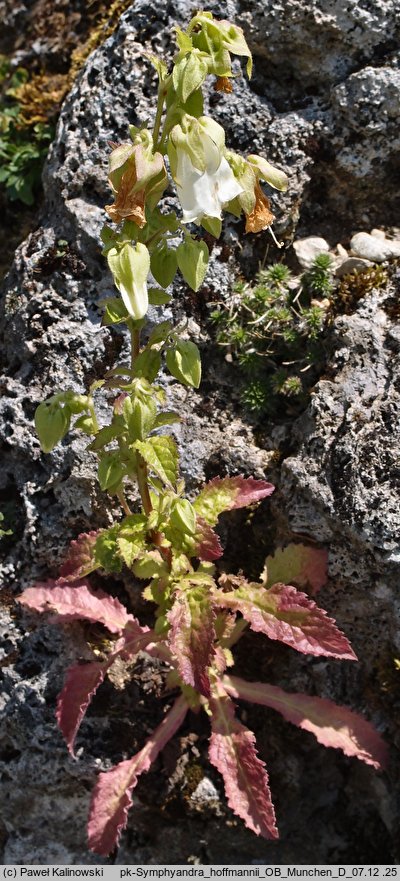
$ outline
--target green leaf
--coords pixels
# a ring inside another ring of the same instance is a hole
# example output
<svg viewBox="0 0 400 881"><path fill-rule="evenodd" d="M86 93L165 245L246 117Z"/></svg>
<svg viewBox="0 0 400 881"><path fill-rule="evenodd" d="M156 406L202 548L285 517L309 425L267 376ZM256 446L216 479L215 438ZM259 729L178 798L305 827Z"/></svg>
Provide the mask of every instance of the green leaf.
<svg viewBox="0 0 400 881"><path fill-rule="evenodd" d="M138 559L136 559L132 566L132 570L138 578L148 579L162 576L168 574L168 567L166 563L163 559L159 551L153 550L154 551L149 551Z"/></svg>
<svg viewBox="0 0 400 881"><path fill-rule="evenodd" d="M135 447L141 455L147 464L160 478L168 487L173 488L176 484L178 477L178 453L175 441L169 436L162 435L149 438L145 441L136 441Z"/></svg>
<svg viewBox="0 0 400 881"><path fill-rule="evenodd" d="M154 430L163 426L181 422L181 416L173 411L168 411L157 414L155 421L154 419L153 430Z"/></svg>
<svg viewBox="0 0 400 881"><path fill-rule="evenodd" d="M146 347L135 359L133 371L135 377L141 377L147 379L149 382L153 382L159 372L161 365L161 353L153 348Z"/></svg>
<svg viewBox="0 0 400 881"><path fill-rule="evenodd" d="M193 342L184 340L178 340L174 348L169 348L166 353L166 362L168 369L174 378L185 385L191 386L197 388L199 387L201 380L201 363L200 354L198 348Z"/></svg>
<svg viewBox="0 0 400 881"><path fill-rule="evenodd" d="M119 529L119 524L106 530L102 531L96 540L94 548L94 559L96 563L108 572L117 572L121 571L122 563L118 553L117 541Z"/></svg>
<svg viewBox="0 0 400 881"><path fill-rule="evenodd" d="M172 331L173 327L170 321L164 321L154 327L150 335L148 343L149 346L153 346L166 340Z"/></svg>
<svg viewBox="0 0 400 881"><path fill-rule="evenodd" d="M100 429L92 443L90 445L89 449L96 451L103 449L107 445L114 439L121 434L121 425L110 424Z"/></svg>
<svg viewBox="0 0 400 881"><path fill-rule="evenodd" d="M201 224L206 231L207 231L217 239L220 237L222 228L222 220L218 218L203 216L201 220Z"/></svg>
<svg viewBox="0 0 400 881"><path fill-rule="evenodd" d="M197 526L196 523L196 512L188 499L178 499L176 503L171 511L170 518L171 525L183 534L195 535Z"/></svg>
<svg viewBox="0 0 400 881"><path fill-rule="evenodd" d="M168 247L164 240L153 252L151 255L150 265L151 271L156 281L164 288L168 287L172 282L175 276L177 269L177 255L175 250Z"/></svg>
<svg viewBox="0 0 400 881"><path fill-rule="evenodd" d="M156 56L152 55L148 55L147 57L157 72L160 82L164 82L168 75L168 69L166 64L160 59Z"/></svg>
<svg viewBox="0 0 400 881"><path fill-rule="evenodd" d="M117 540L119 552L126 565L131 568L133 563L145 549L146 541L147 519L145 515L135 514L126 518L120 525L119 534Z"/></svg>
<svg viewBox="0 0 400 881"><path fill-rule="evenodd" d="M173 296L169 294L161 288L149 288L148 291L149 305L164 305L170 302Z"/></svg>
<svg viewBox="0 0 400 881"><path fill-rule="evenodd" d="M178 266L187 284L197 293L202 284L207 270L209 255L208 247L204 241L198 241L188 238L178 246L176 253Z"/></svg>
<svg viewBox="0 0 400 881"><path fill-rule="evenodd" d="M115 452L105 453L100 460L98 470L98 477L100 486L103 491L108 490L112 491L118 487L124 474L124 469L120 460L120 456L119 451Z"/></svg>
<svg viewBox="0 0 400 881"><path fill-rule="evenodd" d="M35 425L43 453L50 453L69 430L71 415L69 407L65 405L63 406L57 401L48 403L43 401L38 407L35 414Z"/></svg>
<svg viewBox="0 0 400 881"><path fill-rule="evenodd" d="M136 396L134 397L125 399L123 405L123 416L126 422L131 440L143 440L149 433L152 430L157 410L157 404L151 396Z"/></svg>
<svg viewBox="0 0 400 881"><path fill-rule="evenodd" d="M107 326L125 321L126 322L129 317L126 307L121 298L115 297L100 302L100 305L105 305L105 311L102 320L102 325Z"/></svg>

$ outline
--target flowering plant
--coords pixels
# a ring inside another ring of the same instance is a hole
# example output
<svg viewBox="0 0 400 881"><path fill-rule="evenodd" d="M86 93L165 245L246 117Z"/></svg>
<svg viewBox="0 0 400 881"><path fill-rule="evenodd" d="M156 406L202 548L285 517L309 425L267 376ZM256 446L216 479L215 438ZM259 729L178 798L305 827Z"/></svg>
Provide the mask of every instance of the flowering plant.
<svg viewBox="0 0 400 881"><path fill-rule="evenodd" d="M97 455L100 488L119 499L122 517L109 528L81 535L73 544L57 578L26 589L20 601L29 610L56 612L59 622L81 619L103 625L111 637L106 655L71 667L58 700L57 721L73 756L76 734L92 697L116 660L130 661L142 650L168 665L168 687L178 693L172 707L139 752L98 776L89 816L89 847L105 856L114 848L125 825L135 783L181 725L188 711L205 710L211 721L210 760L223 775L228 803L252 831L272 839L278 835L264 762L257 756L253 734L236 718L234 699L252 701L276 709L290 722L312 732L320 742L379 768L385 761L385 747L371 725L351 711L318 698L288 693L275 686L242 680L227 673L234 661L232 649L247 626L302 653L352 660L356 658L344 634L305 591L314 595L326 579L326 551L295 544L268 558L259 583L250 583L241 575L217 575L215 562L223 553L215 527L222 512L257 503L271 495L274 487L264 480L235 476L212 480L192 499L187 498L180 475L177 444L165 427L179 421L179 415L166 409L166 393L155 381L163 363L175 381L197 389L202 376L198 347L164 319L141 342L148 305L165 305L171 298L166 290L178 270L191 288L197 292L207 272L208 249L205 241L187 227L192 222L218 238L224 210L246 217L246 231L255 232L270 226L273 216L259 180L283 191L287 177L258 155L242 158L226 148L224 128L203 113L202 86L208 74L214 75L217 90L232 91L232 54L247 58L247 74L251 75L251 54L240 28L204 12L194 15L186 32L176 29L178 49L171 73L162 59L150 58L160 79L154 129L131 127L131 143L114 146L109 160L109 180L115 201L106 208L113 225L105 225L102 234L105 255L119 294L105 302L104 325L126 322L132 338L131 364L118 364L84 394L69 390L57 392L36 409L36 426L43 452L50 452L72 426L90 437L89 449ZM143 597L155 606L154 627L145 627L115 598L93 587L88 578L95 570L118 574L125 567L143 587ZM183 213L160 211L159 202L169 182L166 155ZM101 386L113 399L110 423L99 425L93 396ZM141 502L131 509L131 483L137 484ZM148 285L149 272L160 287Z"/></svg>

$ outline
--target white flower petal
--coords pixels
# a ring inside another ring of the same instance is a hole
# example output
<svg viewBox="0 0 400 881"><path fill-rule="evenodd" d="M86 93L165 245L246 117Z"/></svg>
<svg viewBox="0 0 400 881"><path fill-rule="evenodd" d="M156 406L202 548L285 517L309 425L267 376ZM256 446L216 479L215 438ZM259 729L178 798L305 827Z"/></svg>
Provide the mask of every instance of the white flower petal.
<svg viewBox="0 0 400 881"><path fill-rule="evenodd" d="M125 306L129 314L136 320L144 317L148 309L148 298L147 285L145 282L138 285L134 283L131 292L121 284L119 286L120 293Z"/></svg>

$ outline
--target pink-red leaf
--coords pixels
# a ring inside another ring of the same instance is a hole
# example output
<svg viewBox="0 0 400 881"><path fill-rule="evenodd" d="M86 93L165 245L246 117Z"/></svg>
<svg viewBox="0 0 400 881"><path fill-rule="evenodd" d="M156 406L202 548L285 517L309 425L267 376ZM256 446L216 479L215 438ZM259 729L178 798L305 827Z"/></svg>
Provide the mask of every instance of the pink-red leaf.
<svg viewBox="0 0 400 881"><path fill-rule="evenodd" d="M66 742L71 755L74 755L74 743L80 725L91 699L102 682L111 662L107 660L78 664L70 667L67 673L64 686L57 700L56 718L62 734Z"/></svg>
<svg viewBox="0 0 400 881"><path fill-rule="evenodd" d="M222 556L223 552L219 537L208 523L201 517L197 517L197 525L198 529L196 535L196 540L198 543L196 549L196 554L200 560L210 562Z"/></svg>
<svg viewBox="0 0 400 881"><path fill-rule="evenodd" d="M302 694L289 693L278 687L258 682L246 682L236 677L226 676L223 681L226 691L234 697L270 707L278 711L286 720L312 733L323 746L341 749L346 756L353 756L378 769L387 767L387 746L371 724L361 716L345 707L337 705L329 700Z"/></svg>
<svg viewBox="0 0 400 881"><path fill-rule="evenodd" d="M211 527L216 525L219 516L222 512L247 506L268 496L274 491L274 486L266 481L239 476L235 477L216 478L206 484L194 502L194 507L198 516L204 519Z"/></svg>
<svg viewBox="0 0 400 881"><path fill-rule="evenodd" d="M94 560L94 547L100 530L80 534L77 539L72 541L69 548L68 554L60 570L60 581L73 581L83 577L95 569L98 565Z"/></svg>
<svg viewBox="0 0 400 881"><path fill-rule="evenodd" d="M208 669L212 663L214 651L215 630L214 626L215 614L211 605L209 595L202 586L176 591L174 604L167 617L170 624L169 639L169 646L177 662L180 675L185 683L191 686L207 697L210 695L210 687Z"/></svg>
<svg viewBox="0 0 400 881"><path fill-rule="evenodd" d="M56 612L59 620L83 619L102 624L112 633L117 633L123 630L127 623L133 619L119 600L108 595L102 591L94 591L87 581L83 580L76 584L71 585L67 582L49 580L26 589L18 601L31 610L39 612Z"/></svg>
<svg viewBox="0 0 400 881"><path fill-rule="evenodd" d="M246 826L257 834L269 839L279 838L265 764L257 755L254 734L235 718L233 704L220 686L218 686L218 697L211 701L212 717L212 734L210 740L209 754L210 760L223 777L228 804L235 813L244 820Z"/></svg>
<svg viewBox="0 0 400 881"><path fill-rule="evenodd" d="M175 733L182 723L188 710L188 706L184 698L180 697L155 731L148 740L142 750L131 759L121 762L109 771L100 774L92 796L89 818L88 831L89 848L102 856L107 856L117 844L119 837L127 822L128 811L132 803L132 792L137 782L139 775L147 771L165 745Z"/></svg>
<svg viewBox="0 0 400 881"><path fill-rule="evenodd" d="M129 621L121 637L115 645L114 649L104 661L96 661L74 665L68 670L63 688L57 699L57 705L56 716L59 727L66 741L70 753L74 756L74 744L78 730L91 700L99 686L103 681L108 670L119 656L126 661L138 654L140 650L145 649L149 644L154 645L155 633L148 628L142 628L135 619Z"/></svg>
<svg viewBox="0 0 400 881"><path fill-rule="evenodd" d="M327 578L328 555L327 550L301 544L292 543L283 548L278 548L273 555L266 558L264 571L261 578L262 583L268 588L277 583L294 584L298 587L303 588L309 587L313 596L325 585Z"/></svg>
<svg viewBox="0 0 400 881"><path fill-rule="evenodd" d="M346 637L336 626L335 622L306 595L290 585L276 584L268 591L260 585L246 582L244 578L232 576L224 576L219 580L227 592L216 591L212 599L217 605L240 612L254 631L263 633L272 639L283 642L300 652L308 654L329 656L353 660L357 659Z"/></svg>

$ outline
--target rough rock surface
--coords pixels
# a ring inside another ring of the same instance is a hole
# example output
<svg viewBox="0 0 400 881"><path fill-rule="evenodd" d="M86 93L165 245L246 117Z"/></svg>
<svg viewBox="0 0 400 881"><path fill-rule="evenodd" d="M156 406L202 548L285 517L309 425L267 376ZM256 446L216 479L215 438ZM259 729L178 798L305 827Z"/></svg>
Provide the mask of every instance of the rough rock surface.
<svg viewBox="0 0 400 881"><path fill-rule="evenodd" d="M170 52L172 23L187 20L191 6L184 0L175 0L156 13L150 2L136 0L111 39L91 56L66 101L45 175L46 204L42 227L21 246L5 286L2 310L2 345L0 505L14 512L14 537L3 541L2 604L4 654L0 751L3 790L0 838L5 863L101 863L86 851L84 828L90 790L100 761L111 764L134 750L160 719L161 671L143 659L129 688L106 683L92 707L79 740L79 763L70 759L54 724L54 707L65 667L85 647L79 626L61 632L40 620L34 633L12 603L11 587L17 591L35 578L54 575L68 540L83 529L108 523L112 513L108 499L96 489L94 460L87 462L83 439L70 437L49 456L42 456L31 425L36 403L57 387L82 389L124 355L125 334L101 329L97 301L112 290L99 252L98 235L108 197L105 175L108 140L125 140L128 124L146 118L156 79L142 53L143 46ZM205 381L199 393L182 394L166 380L172 401L187 415L179 436L184 475L191 489L217 473L268 475L280 487L272 506L263 503L249 524L242 512L221 527L229 561L256 577L274 536L280 542L303 536L329 545L331 581L319 599L353 640L361 664L310 660L255 636L238 645L238 664L244 675L329 697L366 713L395 747L400 745L395 726L398 685L393 660L399 653L398 604L394 576L399 560L393 433L399 405L394 369L399 350L393 290L366 298L353 315L337 318L329 341L332 352L326 376L318 384L310 408L295 424L265 425L260 446L231 398L236 379L199 330L207 313L203 302L224 296L238 267L251 274L267 244L263 236L238 248L238 225L230 224L225 241L213 250L212 266L203 292L189 298L183 284L176 284L174 316L191 318L189 329L204 349ZM273 199L280 229L291 232L301 216L300 234L317 233L332 241L331 227L342 230L391 224L396 212L393 179L398 132L392 110L399 78L395 58L396 16L393 2L339 2L283 0L279 3L228 0L222 14L243 23L255 54L256 75L250 86L239 78L233 96L210 95L210 104L234 149L264 152L292 175L287 196ZM272 713L246 707L246 715L268 764L282 839L277 844L260 841L235 821L225 805L220 782L205 760L207 721L191 718L138 788L129 827L116 857L118 863L168 863L194 861L209 863L389 863L399 861L395 843L398 818L390 777L381 776L315 744L311 736L291 728ZM127 599L128 584L114 583L111 588ZM255 561L248 556L255 539L259 543ZM101 416L108 401L99 393ZM219 3L208 7L221 15Z"/></svg>

